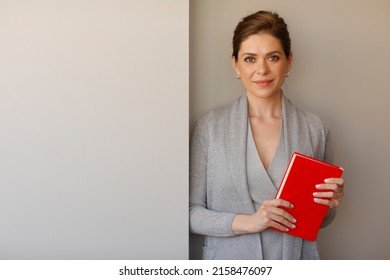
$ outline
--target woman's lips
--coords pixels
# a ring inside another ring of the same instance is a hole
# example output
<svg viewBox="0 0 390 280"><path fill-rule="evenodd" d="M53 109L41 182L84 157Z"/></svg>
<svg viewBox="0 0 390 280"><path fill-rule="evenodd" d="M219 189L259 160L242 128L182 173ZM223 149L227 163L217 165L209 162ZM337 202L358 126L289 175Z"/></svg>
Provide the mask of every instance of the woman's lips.
<svg viewBox="0 0 390 280"><path fill-rule="evenodd" d="M266 87L274 80L270 80L266 79L268 80L260 80L254 81L254 83L261 87Z"/></svg>

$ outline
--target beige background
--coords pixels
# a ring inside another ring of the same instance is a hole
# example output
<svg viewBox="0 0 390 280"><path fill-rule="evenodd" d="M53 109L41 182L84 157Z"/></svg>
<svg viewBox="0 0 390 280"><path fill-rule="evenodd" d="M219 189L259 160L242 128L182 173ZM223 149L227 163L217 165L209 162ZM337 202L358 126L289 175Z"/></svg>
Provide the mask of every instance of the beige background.
<svg viewBox="0 0 390 280"><path fill-rule="evenodd" d="M0 1L0 259L188 259L188 75L189 1L183 0L69 0L65 1L41 0Z"/></svg>
<svg viewBox="0 0 390 280"><path fill-rule="evenodd" d="M196 119L210 109L228 102L244 92L231 67L231 38L235 26L243 16L261 9L276 11L287 21L292 39L292 49L294 56L294 62L292 70L284 88L286 95L298 104L318 114L331 126L335 151L335 162L345 167L346 196L339 210L336 220L319 234L320 253L323 259L390 259L390 242L389 203L390 191L388 175L390 152L389 144L390 140L390 93L388 88L390 59L390 2L386 0L360 1L338 0L317 1L305 0L286 1L278 0L269 1L251 0L191 0L190 5L190 131L192 131ZM201 242L198 237L191 236L191 258L198 258Z"/></svg>

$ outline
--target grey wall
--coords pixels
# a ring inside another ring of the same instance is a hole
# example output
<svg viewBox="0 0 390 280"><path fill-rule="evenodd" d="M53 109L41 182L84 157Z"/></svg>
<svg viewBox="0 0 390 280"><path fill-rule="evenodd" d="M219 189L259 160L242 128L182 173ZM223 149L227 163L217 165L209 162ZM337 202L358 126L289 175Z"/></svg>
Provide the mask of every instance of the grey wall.
<svg viewBox="0 0 390 280"><path fill-rule="evenodd" d="M188 50L189 2L184 0L110 1L77 0L65 1L0 1L0 259L186 259L188 255Z"/></svg>
<svg viewBox="0 0 390 280"><path fill-rule="evenodd" d="M325 259L390 259L390 230L388 200L390 193L388 174L390 151L388 144L390 140L390 120L388 78L390 59L390 2L386 0L360 1L337 0L317 1L303 0L289 1L275 0L271 1L249 0L191 0L190 8L190 130L192 130L196 119L210 109L230 101L244 92L231 66L231 38L235 26L243 16L261 9L276 11L287 21L291 33L294 62L290 75L284 87L286 95L301 106L318 114L331 126L335 149L335 162L345 168L346 194L336 219L330 226L320 232L319 239L321 256ZM198 238L191 237L191 258L199 257L200 242Z"/></svg>

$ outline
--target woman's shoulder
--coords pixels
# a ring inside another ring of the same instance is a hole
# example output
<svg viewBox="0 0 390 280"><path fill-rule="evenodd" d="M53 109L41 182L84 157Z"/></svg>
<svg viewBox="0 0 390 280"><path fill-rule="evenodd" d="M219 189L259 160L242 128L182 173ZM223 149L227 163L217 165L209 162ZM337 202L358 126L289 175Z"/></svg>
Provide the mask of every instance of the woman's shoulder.
<svg viewBox="0 0 390 280"><path fill-rule="evenodd" d="M324 129L325 131L329 130L329 128L327 124L316 114L310 111L304 110L303 109L303 114L304 114L307 121L308 126L312 129L319 128Z"/></svg>
<svg viewBox="0 0 390 280"><path fill-rule="evenodd" d="M308 128L312 135L317 135L326 136L329 132L329 126L316 114L310 111L304 110L303 113L305 116L307 123Z"/></svg>
<svg viewBox="0 0 390 280"><path fill-rule="evenodd" d="M286 97L290 105L291 104L295 108L300 115L304 117L306 123L309 130L314 133L319 134L317 133L323 134L320 132L325 132L325 134L328 132L329 128L327 124L322 120L322 118L315 113L311 111L307 108L303 108L299 106L297 106Z"/></svg>
<svg viewBox="0 0 390 280"><path fill-rule="evenodd" d="M245 101L244 98L245 96L241 95L240 97L236 98L228 103L217 107L209 111L201 116L197 121L197 126L200 127L206 127L213 126L218 124L219 125L223 122L227 121L228 117L228 116L237 111L240 111L241 104Z"/></svg>

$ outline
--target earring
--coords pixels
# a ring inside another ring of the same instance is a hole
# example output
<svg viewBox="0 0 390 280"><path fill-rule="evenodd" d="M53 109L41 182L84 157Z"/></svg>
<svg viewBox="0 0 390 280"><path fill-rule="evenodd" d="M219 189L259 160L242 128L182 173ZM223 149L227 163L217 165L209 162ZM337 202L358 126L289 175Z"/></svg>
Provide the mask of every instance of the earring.
<svg viewBox="0 0 390 280"><path fill-rule="evenodd" d="M289 72L288 71L285 75L285 77L288 77L289 76Z"/></svg>
<svg viewBox="0 0 390 280"><path fill-rule="evenodd" d="M237 79L241 79L241 77L238 73L236 76Z"/></svg>

